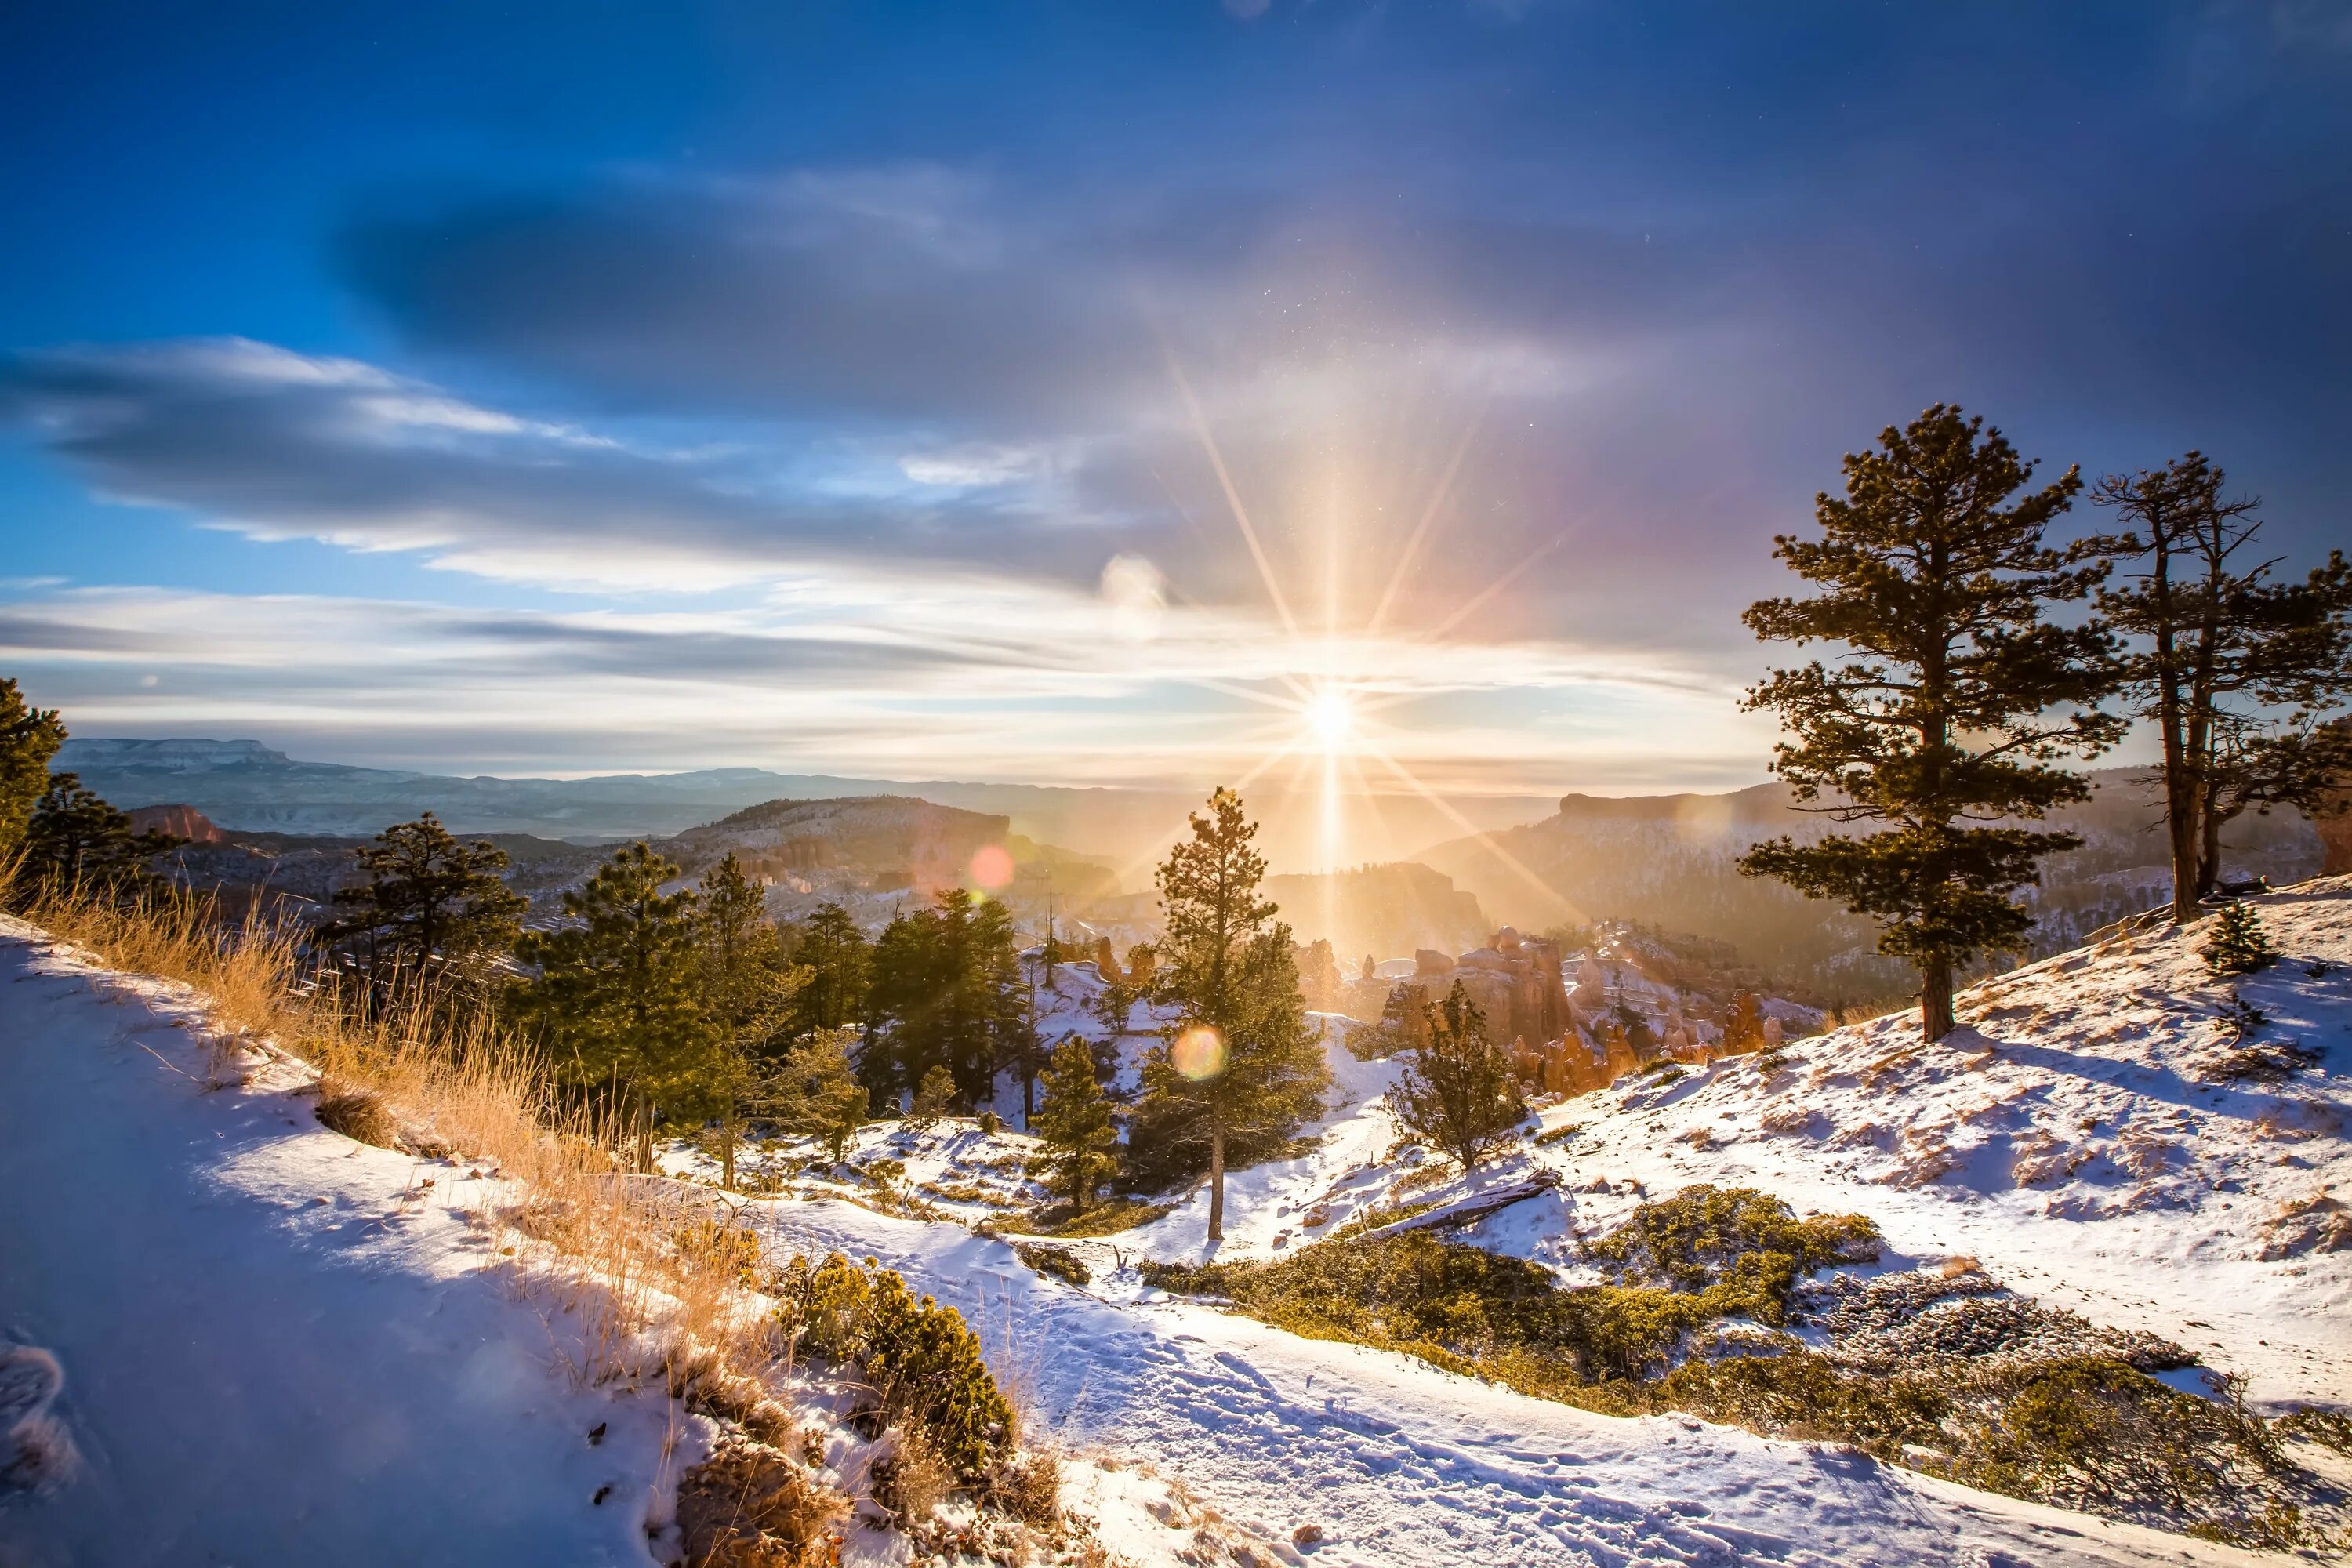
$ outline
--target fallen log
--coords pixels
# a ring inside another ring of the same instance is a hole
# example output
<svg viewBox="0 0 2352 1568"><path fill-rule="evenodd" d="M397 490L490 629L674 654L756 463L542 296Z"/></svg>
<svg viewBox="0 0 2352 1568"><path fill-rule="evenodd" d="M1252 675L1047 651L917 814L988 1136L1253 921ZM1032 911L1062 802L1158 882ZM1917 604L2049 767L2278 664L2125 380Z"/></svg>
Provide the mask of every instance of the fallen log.
<svg viewBox="0 0 2352 1568"><path fill-rule="evenodd" d="M1377 1227L1363 1234L1369 1239L1428 1228L1452 1228L1481 1219L1507 1207L1557 1188L1561 1181L1558 1173L1547 1171L1534 1177L1473 1194L1454 1202Z"/></svg>

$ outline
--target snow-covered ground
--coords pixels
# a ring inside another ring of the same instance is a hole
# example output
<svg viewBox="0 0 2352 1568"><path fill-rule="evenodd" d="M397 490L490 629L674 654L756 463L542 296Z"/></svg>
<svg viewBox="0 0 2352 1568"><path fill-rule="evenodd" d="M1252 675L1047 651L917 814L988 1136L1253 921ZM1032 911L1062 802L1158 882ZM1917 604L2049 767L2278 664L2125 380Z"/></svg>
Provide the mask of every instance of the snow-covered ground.
<svg viewBox="0 0 2352 1568"><path fill-rule="evenodd" d="M1560 1187L1454 1234L1460 1239L1552 1265L1575 1279L1574 1242L1611 1227L1640 1203L1697 1183L1762 1187L1803 1210L1864 1213L1880 1224L1895 1262L1972 1256L2004 1282L2101 1323L2157 1332L2251 1380L2256 1399L2352 1405L2352 879L2331 879L2254 900L2282 962L2232 983L2214 980L2197 953L2206 930L2128 934L1996 977L1963 994L1961 1032L1930 1049L1907 1012L1789 1044L1775 1053L1642 1075L1542 1111L1550 1142L1523 1147L1466 1183L1408 1149L1389 1159L1399 1134L1379 1099L1395 1068L1328 1051L1339 1089L1314 1153L1231 1176L1223 1260L1277 1255L1373 1208L1444 1200L1550 1172ZM2268 1015L2249 1042L2318 1051L2317 1064L2276 1082L2210 1079L2231 1047L2217 1020L2233 993ZM1164 1220L1118 1238L1127 1253L1189 1262L1205 1258L1206 1193L1197 1191Z"/></svg>
<svg viewBox="0 0 2352 1568"><path fill-rule="evenodd" d="M997 1363L1073 1444L1150 1459L1274 1540L1315 1526L1315 1563L1937 1563L1987 1564L2258 1561L2252 1554L1957 1488L1831 1449L1665 1417L1624 1422L1520 1396L1387 1352L1299 1339L1234 1314L1144 1291L1119 1262L1279 1256L1369 1210L1452 1197L1549 1172L1559 1186L1454 1235L1581 1277L1575 1240L1610 1227L1640 1202L1698 1182L1761 1186L1803 1209L1868 1214L1888 1237L1887 1269L1968 1256L2019 1291L2106 1327L2151 1330L2249 1379L2258 1401L2352 1404L2352 1241L2329 1190L2352 1175L2346 1136L2352 1061L2352 879L2334 879L2257 901L2283 962L2237 983L2214 982L2195 952L2205 931L2130 934L1996 978L1965 996L1961 1036L1927 1049L1907 1014L1791 1043L1774 1055L1640 1077L1542 1113L1553 1138L1464 1182L1399 1142L1381 1100L1394 1065L1356 1062L1340 1047L1345 1020L1327 1023L1337 1089L1312 1153L1232 1176L1225 1241L1207 1244L1203 1191L1151 1226L1068 1243L1097 1272L1085 1290L1032 1274L1004 1245L951 1224L885 1216L835 1199L765 1201L750 1213L782 1248L876 1255L982 1324ZM2275 1082L2212 1078L2230 1046L2215 1020L2233 992L2269 1016L2250 1040L2317 1051L2318 1064ZM1021 1140L966 1129L916 1152L925 1182L953 1183L951 1148L997 1158Z"/></svg>
<svg viewBox="0 0 2352 1568"><path fill-rule="evenodd" d="M0 1491L0 1560L14 1568L147 1563L649 1564L647 1526L668 1504L682 1448L668 1398L581 1385L569 1371L585 1360L571 1319L500 1269L459 1169L359 1144L319 1126L301 1070L245 1060L250 1081L216 1086L197 1010L180 988L91 972L0 919L0 1356L28 1347L53 1359L63 1384L38 1415L65 1436L28 1490Z"/></svg>
<svg viewBox="0 0 2352 1568"><path fill-rule="evenodd" d="M758 1203L747 1215L782 1250L877 1257L977 1325L998 1376L1018 1391L1038 1424L1073 1449L1150 1462L1260 1537L1285 1543L1310 1526L1321 1539L1285 1561L1374 1568L1412 1564L1542 1565L1759 1563L1860 1568L1931 1563L2042 1568L2149 1563L2254 1563L2252 1554L1945 1485L1831 1446L1774 1441L1677 1416L1622 1421L1510 1393L1398 1354L1298 1338L1239 1316L1139 1290L1130 1276L1081 1289L1029 1272L1008 1246L957 1226L881 1215L837 1200Z"/></svg>
<svg viewBox="0 0 2352 1568"><path fill-rule="evenodd" d="M2263 1399L2352 1400L2344 1325L2352 1270L2341 1209L2352 1006L2352 880L2338 879L2259 901L2284 962L2234 987L2269 1016L2252 1040L2318 1051L2318 1064L2274 1083L2213 1079L2224 1000L2192 951L2202 933L2130 935L1990 981L1964 1000L1965 1037L1924 1049L1903 1016L1792 1043L1775 1055L1645 1077L1546 1110L1545 1129L1576 1128L1465 1183L1398 1142L1381 1098L1396 1068L1348 1056L1345 1019L1324 1022L1337 1089L1311 1153L1234 1175L1225 1242L1211 1247L1200 1191L1147 1227L1066 1244L1095 1269L1085 1289L1040 1276L971 1224L1029 1205L1024 1139L958 1121L862 1132L856 1158L903 1161L893 1181L950 1217L904 1218L847 1201L866 1184L808 1169L743 1211L779 1251L874 1256L968 1315L1031 1426L1096 1462L1070 1467L1065 1496L1090 1506L1105 1543L1136 1563L1173 1563L1213 1511L1293 1564L2091 1564L2276 1560L1949 1486L1824 1445L1772 1440L1676 1416L1620 1420L1522 1396L1391 1353L1311 1340L1143 1289L1122 1260L1279 1256L1367 1211L1553 1173L1560 1186L1455 1235L1576 1274L1575 1240L1691 1182L1760 1185L1805 1208L1866 1213L1887 1233L1895 1266L1969 1254L2006 1282L2104 1325L2151 1329L2252 1378ZM0 939L0 1331L56 1358L65 1386L47 1408L80 1455L42 1491L0 1503L0 1561L348 1561L352 1540L399 1542L404 1561L643 1563L667 1492L664 1454L680 1426L667 1399L575 1387L567 1319L499 1268L463 1169L360 1147L315 1127L295 1068L215 1090L186 1000L168 987L91 974L9 928ZM1040 1011L1093 1037L1091 970L1074 964ZM1140 1008L1119 1058L1128 1077L1151 1021Z"/></svg>

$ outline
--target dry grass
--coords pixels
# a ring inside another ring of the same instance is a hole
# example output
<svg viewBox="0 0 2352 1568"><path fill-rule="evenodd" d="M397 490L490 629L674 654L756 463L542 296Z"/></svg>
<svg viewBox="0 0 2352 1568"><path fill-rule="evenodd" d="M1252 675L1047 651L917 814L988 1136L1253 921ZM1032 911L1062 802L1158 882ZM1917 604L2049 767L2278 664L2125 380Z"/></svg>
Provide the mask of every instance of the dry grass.
<svg viewBox="0 0 2352 1568"><path fill-rule="evenodd" d="M322 1087L320 1101L315 1110L316 1118L329 1129L364 1143L389 1150L398 1147L400 1129L396 1119L379 1093L365 1089L351 1089Z"/></svg>
<svg viewBox="0 0 2352 1568"><path fill-rule="evenodd" d="M517 1249L519 1282L551 1293L582 1329L572 1371L583 1384L605 1384L674 1362L688 1348L729 1362L756 1356L758 1310L740 1288L740 1247L678 1247L679 1226L732 1222L726 1208L706 1215L668 1183L628 1176L614 1138L586 1113L560 1108L532 1052L478 1015L429 1007L417 999L362 1010L303 972L297 931L253 919L224 925L204 900L169 892L122 904L78 889L0 889L21 917L114 971L180 983L197 994L215 1082L239 1077L257 1053L305 1067L320 1076L320 1121L365 1142L487 1163L501 1180L486 1184L484 1222L543 1244Z"/></svg>
<svg viewBox="0 0 2352 1568"><path fill-rule="evenodd" d="M779 1450L755 1441L723 1440L709 1460L688 1472L680 1483L677 1513L688 1563L694 1568L810 1568L837 1561L837 1530L850 1515L849 1502Z"/></svg>
<svg viewBox="0 0 2352 1568"><path fill-rule="evenodd" d="M901 1525L919 1526L929 1521L952 1492L956 1477L918 1424L907 1423L895 1429L895 1446L889 1457L877 1463L872 1472L875 1500L896 1515Z"/></svg>

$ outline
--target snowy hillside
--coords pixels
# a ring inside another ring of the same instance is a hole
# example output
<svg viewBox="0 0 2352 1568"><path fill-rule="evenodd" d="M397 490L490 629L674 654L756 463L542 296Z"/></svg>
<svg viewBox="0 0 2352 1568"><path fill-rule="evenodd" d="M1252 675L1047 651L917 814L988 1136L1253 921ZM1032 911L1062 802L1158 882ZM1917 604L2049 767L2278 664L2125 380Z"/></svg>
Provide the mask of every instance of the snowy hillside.
<svg viewBox="0 0 2352 1568"><path fill-rule="evenodd" d="M1875 928L1833 904L1807 899L1780 882L1740 876L1733 862L1753 844L1786 833L1802 841L1835 827L1829 818L1796 810L1785 786L1774 783L1728 794L1623 797L1565 796L1550 817L1496 833L1432 846L1416 856L1475 894L1492 917L1533 931L1560 923L1625 918L1729 942L1791 994L1818 1006L1899 994L1909 983L1905 968L1874 952ZM2022 897L2035 909L2034 951L2045 954L2071 947L2102 926L2165 900L2170 888L2161 836L2150 830L2149 795L2137 769L2097 771L2093 800L2053 812L2050 826L2080 834L2082 847L2049 857ZM2227 868L2283 883L2318 874L2325 859L2320 838L2301 814L2284 809L2272 816L2246 815L2230 824L2223 837ZM1557 897L1548 899L1527 880L1530 872Z"/></svg>
<svg viewBox="0 0 2352 1568"><path fill-rule="evenodd" d="M1761 1187L1804 1209L1868 1214L1905 1257L1974 1257L1996 1276L2107 1324L2155 1331L2252 1379L2256 1397L2352 1403L2352 879L2328 879L2253 900L2284 959L2233 984L2214 980L2195 952L2205 932L2154 929L2015 971L1963 994L1960 1034L1927 1048L1907 1012L1702 1068L1670 1064L1543 1111L1544 1137L1468 1181L1439 1174L1418 1149L1383 1159L1397 1134L1377 1096L1392 1067L1331 1054L1343 1088L1314 1155L1243 1172L1234 1180L1222 1258L1267 1256L1402 1202L1441 1203L1542 1175L1559 1186L1459 1232L1459 1238L1566 1267L1577 1239L1612 1225L1641 1201L1696 1183ZM1197 1194L1166 1219L1123 1240L1159 1258L1198 1257L1206 1201ZM2268 1016L2240 1049L2221 1018L2233 993ZM2315 1053L2315 1064L2272 1078L2286 1047Z"/></svg>
<svg viewBox="0 0 2352 1568"><path fill-rule="evenodd" d="M2352 1172L2347 1118L2352 1049L2352 879L2338 878L2257 900L2283 961L2232 985L2213 981L2194 951L2205 933L2149 929L2007 974L1966 994L1962 1035L1926 1048L1905 1014L1707 1066L1671 1064L1541 1111L1541 1135L1467 1182L1399 1137L1382 1100L1397 1065L1359 1062L1343 1048L1349 1020L1321 1017L1336 1088L1310 1153L1234 1174L1223 1243L1205 1242L1205 1192L1179 1194L1173 1212L1118 1234L1052 1239L1087 1275L1083 1286L1037 1274L1014 1245L1039 1194L1020 1174L1030 1141L955 1120L925 1133L891 1122L862 1132L853 1161L890 1179L805 1170L746 1211L779 1249L877 1255L972 1316L1066 1436L1177 1470L1229 1516L1277 1541L1307 1531L1298 1560L1353 1563L1681 1562L2049 1563L2269 1561L2232 1549L1970 1489L1811 1443L1770 1439L1674 1415L1617 1419L1508 1392L1389 1352L1307 1339L1145 1286L1137 1263L1291 1258L1358 1219L1435 1219L1464 1201L1525 1195L1443 1235L1544 1266L1566 1285L1600 1279L1579 1245L1620 1225L1643 1204L1700 1184L1762 1188L1803 1211L1864 1214L1885 1234L1881 1257L1800 1289L1794 1330L1808 1345L1885 1354L1990 1331L2036 1352L2121 1356L2200 1396L2239 1373L2257 1405L2352 1405L2352 1223L2338 1197ZM1102 1037L1090 967L1064 964L1040 1024ZM2321 1474L2319 1528L2341 1526L2342 1464L2308 1443L2295 1456ZM2240 1043L2218 1022L2233 992L2268 1017ZM1147 1037L1130 1036L1118 1054L1124 1084Z"/></svg>
<svg viewBox="0 0 2352 1568"><path fill-rule="evenodd" d="M646 1564L697 1438L666 1398L587 1384L569 1371L593 1359L579 1321L501 1273L481 1218L490 1187L478 1172L360 1144L318 1125L312 1074L276 1062L219 1079L183 988L114 977L101 988L89 967L34 946L26 927L0 921L0 1390L42 1368L41 1384L0 1394L0 1560L31 1568L78 1563L350 1562L358 1546L410 1563Z"/></svg>
<svg viewBox="0 0 2352 1568"><path fill-rule="evenodd" d="M548 1198L488 1162L373 1147L320 1125L318 1075L271 1046L223 1033L204 999L183 985L106 971L20 921L0 916L0 1561L14 1568L131 1563L713 1564L719 1546L797 1505L819 1510L812 1555L774 1554L767 1537L723 1561L739 1568L816 1561L878 1568L956 1548L1023 1563L1174 1568L1208 1552L1231 1562L1271 1561L1271 1546L1136 1456L1076 1454L1029 1468L1047 1487L1017 1518L951 1495L926 1516L889 1478L902 1436L866 1422L872 1388L837 1368L790 1355L729 1386L678 1363L676 1345L615 1319L606 1279L552 1257L527 1216ZM756 1317L776 1303L739 1289L734 1303Z"/></svg>

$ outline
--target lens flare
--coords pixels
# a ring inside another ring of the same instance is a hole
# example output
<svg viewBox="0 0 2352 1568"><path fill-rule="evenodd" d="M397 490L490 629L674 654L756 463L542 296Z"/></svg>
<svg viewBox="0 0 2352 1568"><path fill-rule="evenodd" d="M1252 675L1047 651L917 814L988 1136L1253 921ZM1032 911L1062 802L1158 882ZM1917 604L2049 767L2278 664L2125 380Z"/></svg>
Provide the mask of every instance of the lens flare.
<svg viewBox="0 0 2352 1568"><path fill-rule="evenodd" d="M1226 1044L1220 1031L1210 1026L1199 1025L1188 1028L1178 1035L1171 1047L1171 1059L1177 1071L1192 1081L1204 1081L1220 1076L1225 1068L1227 1055Z"/></svg>
<svg viewBox="0 0 2352 1568"><path fill-rule="evenodd" d="M990 845L982 847L974 856L970 866L970 876L979 888L992 891L1002 889L1013 879L1014 868L1011 856L1002 846Z"/></svg>

